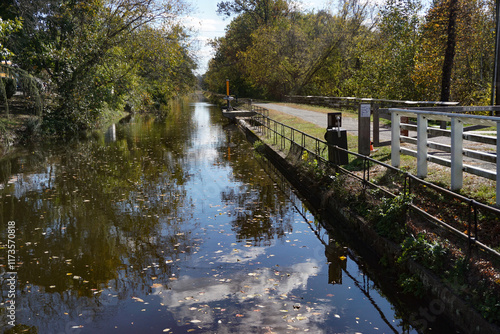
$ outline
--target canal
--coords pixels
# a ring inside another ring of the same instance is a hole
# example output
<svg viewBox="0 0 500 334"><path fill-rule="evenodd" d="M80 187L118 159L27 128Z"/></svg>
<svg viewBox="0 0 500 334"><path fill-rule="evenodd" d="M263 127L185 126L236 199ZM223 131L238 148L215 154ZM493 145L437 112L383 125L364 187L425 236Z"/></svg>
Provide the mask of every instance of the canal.
<svg viewBox="0 0 500 334"><path fill-rule="evenodd" d="M236 128L223 120L217 108L205 102L179 101L164 120L149 117L134 117L112 126L105 133L95 134L90 139L35 149L3 159L0 168L2 295L1 327L10 328L7 306L15 299L15 328L33 333L302 333L417 333L408 323L410 315L391 304L365 269L362 261L351 247L331 232L327 232L283 179L255 157L251 146ZM16 267L8 267L9 240L15 241ZM8 279L15 276L15 293L11 297Z"/></svg>

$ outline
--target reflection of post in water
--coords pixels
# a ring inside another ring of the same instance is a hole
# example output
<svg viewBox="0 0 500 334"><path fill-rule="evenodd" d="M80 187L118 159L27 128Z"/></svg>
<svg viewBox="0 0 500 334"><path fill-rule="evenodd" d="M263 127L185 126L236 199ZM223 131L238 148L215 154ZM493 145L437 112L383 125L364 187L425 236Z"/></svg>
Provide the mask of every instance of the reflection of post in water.
<svg viewBox="0 0 500 334"><path fill-rule="evenodd" d="M233 124L228 124L230 125L226 125L223 127L227 136L226 140L227 142L227 157L229 162L231 159L231 147L235 147L237 145L231 141L231 131L233 131L235 129Z"/></svg>
<svg viewBox="0 0 500 334"><path fill-rule="evenodd" d="M105 134L105 143L109 143L117 141L116 140L116 128L115 124L112 124L107 130Z"/></svg>
<svg viewBox="0 0 500 334"><path fill-rule="evenodd" d="M328 278L328 284L342 284L342 272L346 270L347 260L347 247L342 246L340 245L332 239L330 239L329 244L325 246L325 254L327 259L329 263Z"/></svg>
<svg viewBox="0 0 500 334"><path fill-rule="evenodd" d="M232 160L231 159L231 135L229 131L228 134L228 151L227 155L228 157L228 161Z"/></svg>

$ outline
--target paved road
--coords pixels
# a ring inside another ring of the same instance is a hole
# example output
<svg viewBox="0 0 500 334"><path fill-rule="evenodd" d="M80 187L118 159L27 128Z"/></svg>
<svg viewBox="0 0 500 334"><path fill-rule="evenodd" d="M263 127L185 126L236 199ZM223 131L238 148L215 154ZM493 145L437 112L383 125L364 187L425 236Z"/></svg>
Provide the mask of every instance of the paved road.
<svg viewBox="0 0 500 334"><path fill-rule="evenodd" d="M261 107L278 111L300 118L306 121L317 125L326 129L327 127L327 117L326 113L290 107L271 103L255 103L253 104ZM358 119L352 117L347 113L342 113L342 128L346 129L348 133L358 136ZM380 127L380 142L390 142L391 138L390 127ZM373 130L373 124L372 122L371 130Z"/></svg>

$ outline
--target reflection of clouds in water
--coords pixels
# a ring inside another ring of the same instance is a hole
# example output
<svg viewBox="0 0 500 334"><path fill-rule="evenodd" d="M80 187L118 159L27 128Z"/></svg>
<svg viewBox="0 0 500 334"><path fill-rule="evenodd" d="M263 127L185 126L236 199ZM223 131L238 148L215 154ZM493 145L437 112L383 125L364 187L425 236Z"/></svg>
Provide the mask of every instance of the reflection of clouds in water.
<svg viewBox="0 0 500 334"><path fill-rule="evenodd" d="M306 328L312 333L321 331L314 326L314 322L322 322L334 308L327 305L299 304L300 298L293 295L294 292L300 294L300 290L306 290L308 278L318 274L320 270L317 260L311 260L310 262L300 263L287 268L279 268L279 271L268 268L255 270L254 272L236 272L228 278L216 275L211 277L197 278L184 276L170 285L170 291L163 288L156 288L153 294L158 295L180 323L188 323L193 321L194 325L207 328L217 327L217 333L234 332L235 327L241 326L241 332L249 332L253 330L278 329Z"/></svg>
<svg viewBox="0 0 500 334"><path fill-rule="evenodd" d="M220 257L219 262L228 263L243 263L251 261L266 253L266 248L260 247L253 247L248 249L241 249L233 250L230 254L226 254Z"/></svg>

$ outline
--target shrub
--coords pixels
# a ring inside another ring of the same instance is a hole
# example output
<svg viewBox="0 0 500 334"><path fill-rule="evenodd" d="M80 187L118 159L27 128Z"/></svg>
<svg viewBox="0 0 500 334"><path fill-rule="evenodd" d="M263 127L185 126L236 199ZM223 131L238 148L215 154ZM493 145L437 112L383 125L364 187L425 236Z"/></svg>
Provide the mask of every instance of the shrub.
<svg viewBox="0 0 500 334"><path fill-rule="evenodd" d="M377 233L394 241L399 243L403 241L407 235L406 214L407 209L411 202L411 197L409 196L400 195L393 198L384 198L381 205L370 212L369 219L374 222Z"/></svg>

